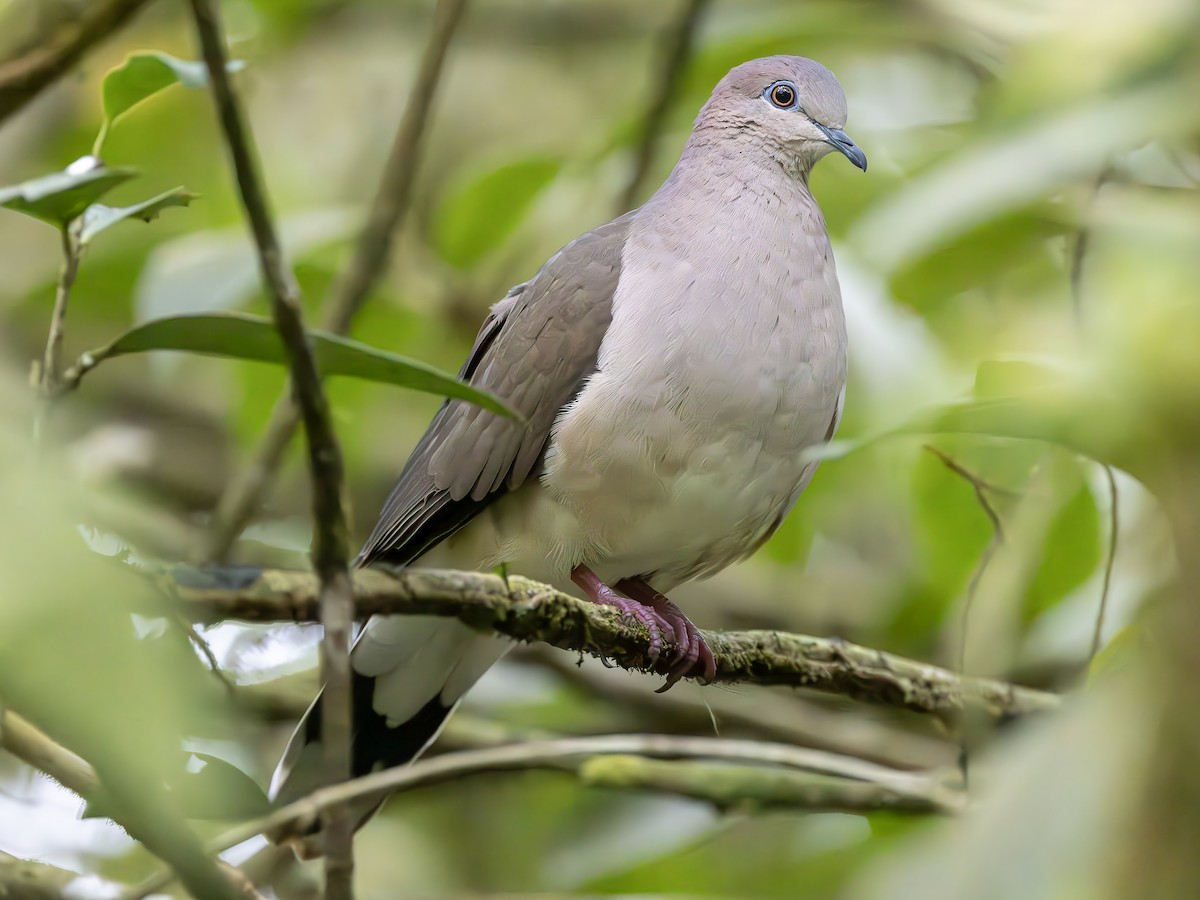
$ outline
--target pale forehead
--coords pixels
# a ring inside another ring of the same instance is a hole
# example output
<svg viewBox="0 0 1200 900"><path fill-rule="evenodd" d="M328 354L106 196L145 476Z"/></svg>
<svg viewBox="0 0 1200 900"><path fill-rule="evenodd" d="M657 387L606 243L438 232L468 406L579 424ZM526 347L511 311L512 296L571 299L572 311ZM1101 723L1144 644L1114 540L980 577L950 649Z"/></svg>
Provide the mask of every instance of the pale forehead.
<svg viewBox="0 0 1200 900"><path fill-rule="evenodd" d="M767 86L777 81L786 80L796 84L801 104L809 115L825 124L840 126L846 121L846 100L843 90L833 73L816 61L801 57L780 55L752 60L734 68L722 80L713 91L713 100L723 97L758 97Z"/></svg>

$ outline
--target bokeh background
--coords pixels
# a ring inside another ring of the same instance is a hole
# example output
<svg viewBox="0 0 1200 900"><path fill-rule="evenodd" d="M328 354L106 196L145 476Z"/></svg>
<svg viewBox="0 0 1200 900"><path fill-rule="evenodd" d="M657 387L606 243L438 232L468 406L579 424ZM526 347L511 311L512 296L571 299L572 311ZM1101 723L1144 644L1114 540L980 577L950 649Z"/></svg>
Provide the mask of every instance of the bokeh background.
<svg viewBox="0 0 1200 900"><path fill-rule="evenodd" d="M1062 717L975 734L972 781L984 808L966 820L714 808L684 798L589 787L567 773L494 774L396 797L356 842L361 898L528 892L830 897L1107 897L1125 839L1137 769L1156 726L1125 715L1155 706L1123 682L1109 692L1080 686L1140 655L1171 657L1140 623L1176 600L1177 559L1153 478L1195 434L1200 241L1200 9L1193 0L713 0L700 6L694 38L635 201L645 199L672 167L696 111L728 67L773 52L813 56L836 72L849 95L849 132L871 159L868 174L830 156L811 177L832 234L850 327L851 374L838 458L827 460L791 518L755 558L675 596L701 626L833 634L878 649L1049 689L1082 692ZM58 408L37 465L29 469L27 366L42 354L60 259L53 228L0 209L0 697L75 749L152 767L177 754L182 737L264 781L315 681L311 630L221 625L205 633L236 691L232 700L168 620L127 617L144 588L104 557L200 560L211 512L257 442L285 381L279 366L162 353L105 362ZM690 3L631 0L471 0L444 70L408 215L389 266L350 329L356 339L456 371L488 307L573 236L622 212L672 36ZM281 231L313 319L361 224L432 25L433 3L413 0L231 0L223 5L238 73ZM122 224L88 250L66 324L67 360L150 317L216 309L268 312L207 92L174 87L138 108L112 130L104 161L143 170L105 202L131 202L180 184L202 197L150 224ZM682 684L660 698L654 679L533 647L506 660L472 693L443 744L470 746L502 727L514 734L663 730L793 740L919 769L954 765L964 729L800 693ZM56 171L88 152L100 121L100 80L135 49L197 57L184 4L158 2L0 129L0 185ZM0 755L0 851L127 883L150 873L154 860L106 819L78 820L80 801L8 755ZM337 378L328 383L360 540L439 399L393 387ZM983 434L895 434L941 405L1025 387L1052 371L1085 386L1054 413L1056 442ZM296 445L231 559L306 566L309 493ZM9 57L80 10L73 0L0 2L0 51ZM279 897L316 896L314 870L273 859ZM1096 661L1092 638L1103 593L1108 607Z"/></svg>

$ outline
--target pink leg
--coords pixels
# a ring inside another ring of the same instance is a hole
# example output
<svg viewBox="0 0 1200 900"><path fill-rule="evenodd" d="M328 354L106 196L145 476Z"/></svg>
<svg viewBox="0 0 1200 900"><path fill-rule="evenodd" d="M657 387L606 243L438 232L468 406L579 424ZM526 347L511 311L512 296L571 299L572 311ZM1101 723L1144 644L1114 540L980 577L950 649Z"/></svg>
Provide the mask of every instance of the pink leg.
<svg viewBox="0 0 1200 900"><path fill-rule="evenodd" d="M640 578L621 580L615 587L632 598L648 606L671 624L675 634L677 650L673 659L667 682L658 692L665 691L682 678L691 674L698 664L701 668L701 675L704 681L710 683L715 679L716 669L715 658L709 646L696 627L677 605L663 594L653 588Z"/></svg>
<svg viewBox="0 0 1200 900"><path fill-rule="evenodd" d="M661 652L665 636L668 641L678 643L671 621L659 614L653 607L622 595L607 585L588 567L582 564L575 567L571 573L572 581L595 603L615 606L625 614L644 625L650 634L650 644L648 655L650 668L656 665Z"/></svg>

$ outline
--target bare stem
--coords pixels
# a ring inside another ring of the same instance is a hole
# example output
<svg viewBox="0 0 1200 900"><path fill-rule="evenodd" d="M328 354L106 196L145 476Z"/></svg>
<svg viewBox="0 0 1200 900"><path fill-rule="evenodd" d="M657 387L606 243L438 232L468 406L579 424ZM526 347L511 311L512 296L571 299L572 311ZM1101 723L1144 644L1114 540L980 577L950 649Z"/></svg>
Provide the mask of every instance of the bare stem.
<svg viewBox="0 0 1200 900"><path fill-rule="evenodd" d="M1113 468L1105 464L1104 469L1108 482L1110 501L1110 520L1108 549L1104 568L1100 600L1089 655L1089 662L1094 659L1102 645L1103 633L1110 591L1113 569L1118 546L1119 528L1119 512L1118 489Z"/></svg>
<svg viewBox="0 0 1200 900"><path fill-rule="evenodd" d="M425 49L370 210L350 260L330 288L323 307L321 328L340 334L348 332L352 320L387 266L396 232L411 205L412 191L426 127L452 38L467 6L467 0L441 0L436 7L433 30ZM276 404L263 437L243 471L229 485L217 505L204 558L210 561L222 561L254 512L277 472L298 422L298 411L287 393Z"/></svg>
<svg viewBox="0 0 1200 900"><path fill-rule="evenodd" d="M334 784L350 777L352 732L349 660L349 638L355 610L348 572L348 535L343 498L343 465L327 399L304 327L297 283L284 261L240 105L229 79L224 40L215 0L190 0L194 18L215 101L243 203L258 252L260 266L278 332L288 358L293 391L307 434L314 523L311 557L320 583L319 597L324 635L321 653L325 691L322 737L327 781ZM328 848L326 868L326 896L332 900L352 898L352 824L348 811L335 805L326 809Z"/></svg>
<svg viewBox="0 0 1200 900"><path fill-rule="evenodd" d="M130 20L150 0L92 0L86 4L80 4L80 12L75 21L58 25L38 44L16 58L0 62L0 123L21 109L44 89L62 77L90 49Z"/></svg>
<svg viewBox="0 0 1200 900"><path fill-rule="evenodd" d="M60 358L71 291L77 276L81 250L69 222L61 230L62 261L46 344L42 359L37 367L37 387L39 396L36 408L33 429L35 443L41 439L49 406L60 385Z"/></svg>
<svg viewBox="0 0 1200 900"><path fill-rule="evenodd" d="M624 213L635 205L654 158L665 125L667 113L677 91L682 74L691 55L696 33L710 0L683 0L680 16L666 40L659 67L654 80L655 88L643 118L641 136L633 169L618 204L618 213Z"/></svg>

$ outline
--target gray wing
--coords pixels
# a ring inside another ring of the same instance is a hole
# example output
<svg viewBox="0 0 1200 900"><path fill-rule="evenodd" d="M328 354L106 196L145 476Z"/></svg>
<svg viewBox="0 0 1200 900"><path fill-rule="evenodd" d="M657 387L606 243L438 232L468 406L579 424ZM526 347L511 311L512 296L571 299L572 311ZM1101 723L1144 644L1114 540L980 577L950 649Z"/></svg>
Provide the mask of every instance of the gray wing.
<svg viewBox="0 0 1200 900"><path fill-rule="evenodd" d="M619 278L621 257L632 212L590 232L564 247L529 281L512 289L487 317L459 377L498 396L527 419L521 425L463 401L449 400L438 412L406 464L358 558L358 566L383 561L404 566L459 529L506 491L519 487L539 464L558 412L575 397L584 379L594 370L599 347L611 320L612 299Z"/></svg>

